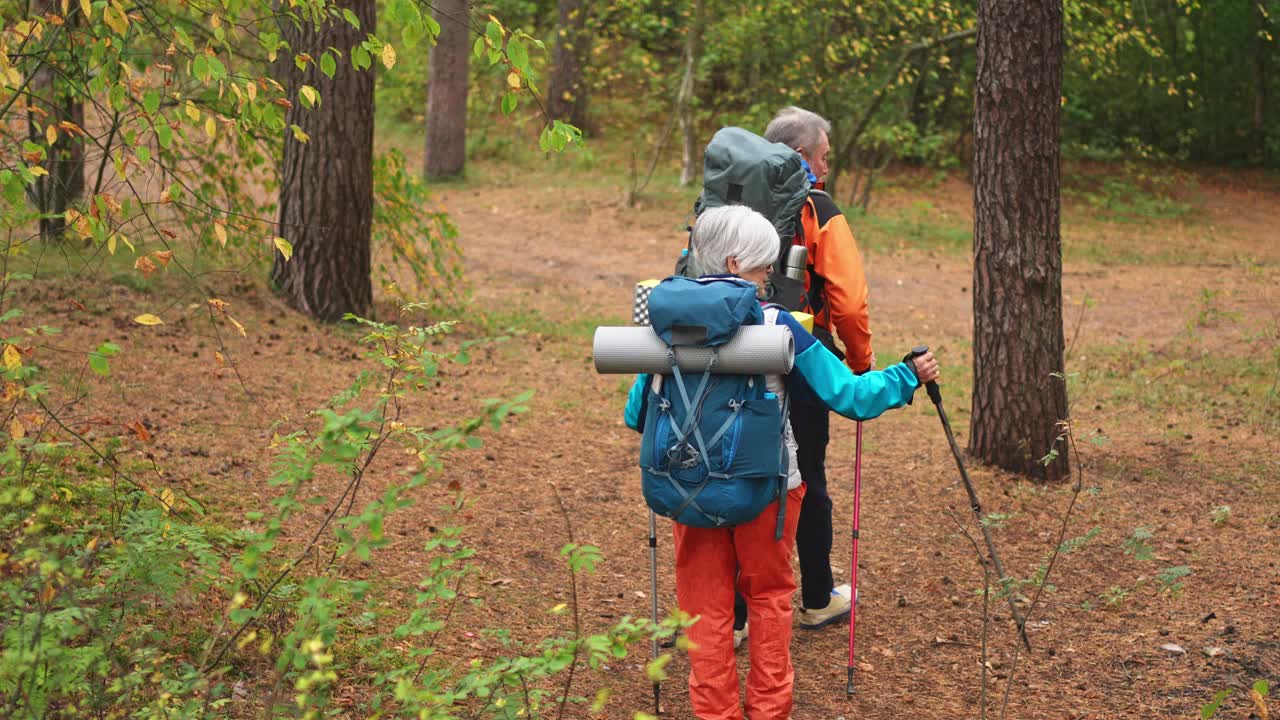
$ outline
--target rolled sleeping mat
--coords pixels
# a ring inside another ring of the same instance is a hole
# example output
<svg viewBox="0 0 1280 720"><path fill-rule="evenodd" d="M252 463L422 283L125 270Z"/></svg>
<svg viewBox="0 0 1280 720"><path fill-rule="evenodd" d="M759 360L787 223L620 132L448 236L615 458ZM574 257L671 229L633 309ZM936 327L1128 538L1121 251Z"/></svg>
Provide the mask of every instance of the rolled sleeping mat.
<svg viewBox="0 0 1280 720"><path fill-rule="evenodd" d="M794 361L794 339L789 329L779 325L753 325L742 327L730 341L719 348L718 356L712 371L716 374L785 374L791 371ZM593 355L597 372L603 374L631 374L640 373L671 374L671 368L667 354L668 348L650 326L636 327L597 327L593 343ZM678 366L683 372L703 372L712 352L711 348L691 346L677 346L674 350Z"/></svg>

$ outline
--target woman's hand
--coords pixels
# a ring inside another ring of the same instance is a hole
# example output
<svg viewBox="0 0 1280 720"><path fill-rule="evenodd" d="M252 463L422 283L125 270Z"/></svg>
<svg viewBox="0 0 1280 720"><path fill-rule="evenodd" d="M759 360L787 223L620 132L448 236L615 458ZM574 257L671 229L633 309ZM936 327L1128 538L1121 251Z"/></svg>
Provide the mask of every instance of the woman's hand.
<svg viewBox="0 0 1280 720"><path fill-rule="evenodd" d="M932 352L927 351L923 354L912 359L911 363L914 371L921 386L938 379L940 374L937 361Z"/></svg>

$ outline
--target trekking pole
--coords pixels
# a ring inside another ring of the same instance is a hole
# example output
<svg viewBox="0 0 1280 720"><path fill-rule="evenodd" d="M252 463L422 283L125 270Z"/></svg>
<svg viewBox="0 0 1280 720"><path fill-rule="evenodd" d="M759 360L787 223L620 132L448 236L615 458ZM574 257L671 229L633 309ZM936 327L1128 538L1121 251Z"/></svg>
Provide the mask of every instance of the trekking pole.
<svg viewBox="0 0 1280 720"><path fill-rule="evenodd" d="M1007 577L1001 560L997 552L979 500L974 487L968 475L964 462L942 403L941 392L936 382L931 381L925 385L928 394L936 409L954 457L973 512L977 521L1000 582L1001 586L1007 589ZM1019 631L1020 637L1025 648L1030 652L1031 647L1025 626L1025 620L1016 605L1014 595L1010 592L1008 599L1011 612ZM928 352L928 346L919 346L912 349L907 359L912 359Z"/></svg>
<svg viewBox="0 0 1280 720"><path fill-rule="evenodd" d="M649 515L649 547L651 578L650 588L652 621L655 626L658 622L657 548L656 519L654 511L650 510ZM661 685L660 681L654 681L653 688L655 716L661 713L660 699ZM652 659L656 661L659 654L659 643L656 636L651 639L651 647Z"/></svg>
<svg viewBox="0 0 1280 720"><path fill-rule="evenodd" d="M860 520L860 487L863 423L859 420L856 426L854 493L854 503L852 533L851 574L851 608L848 643L847 681L846 692L848 696L854 695L855 639L855 633L858 593L857 587L859 530Z"/></svg>

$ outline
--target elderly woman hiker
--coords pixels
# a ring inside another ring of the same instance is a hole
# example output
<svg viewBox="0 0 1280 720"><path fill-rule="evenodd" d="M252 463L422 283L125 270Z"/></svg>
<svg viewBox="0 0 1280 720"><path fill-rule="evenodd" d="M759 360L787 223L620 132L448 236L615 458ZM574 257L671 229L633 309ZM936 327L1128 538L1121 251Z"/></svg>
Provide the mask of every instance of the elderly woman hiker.
<svg viewBox="0 0 1280 720"><path fill-rule="evenodd" d="M791 712L794 674L789 649L792 633L792 598L797 586L790 564L804 489L795 461L796 444L785 421L776 448L785 442L788 458L783 522L776 499L753 519L731 526L710 528L674 523L677 598L681 609L699 620L688 629L690 667L689 687L692 710L699 720L742 720L733 631L735 587L746 599L751 630L749 637L750 668L746 680L745 717L755 720L787 720ZM788 376L766 376L767 387L784 409L788 384L803 380L830 409L853 419L870 419L911 402L915 389L939 376L937 362L930 353L857 377L788 313L774 306L765 306L764 323L788 326L795 340L794 368ZM690 240L692 267L707 282L738 277L763 288L779 249L779 237L768 219L744 206L729 206L706 210L697 220ZM655 379L641 374L629 395L626 413L627 425L641 430L652 394L646 390Z"/></svg>

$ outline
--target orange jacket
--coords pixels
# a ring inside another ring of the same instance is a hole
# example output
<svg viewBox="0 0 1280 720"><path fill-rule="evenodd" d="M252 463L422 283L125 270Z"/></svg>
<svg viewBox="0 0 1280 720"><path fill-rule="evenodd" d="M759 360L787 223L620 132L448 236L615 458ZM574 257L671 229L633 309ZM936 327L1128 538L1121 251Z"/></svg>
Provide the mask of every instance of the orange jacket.
<svg viewBox="0 0 1280 720"><path fill-rule="evenodd" d="M816 282L819 288L808 311L814 315L815 327L821 327L838 336L845 347L847 365L857 373L870 369L873 355L868 317L868 292L861 255L846 219L831 198L824 193L816 192L810 195L801 211L804 244L807 250L811 272L806 273L806 295L813 296L811 289Z"/></svg>

